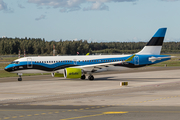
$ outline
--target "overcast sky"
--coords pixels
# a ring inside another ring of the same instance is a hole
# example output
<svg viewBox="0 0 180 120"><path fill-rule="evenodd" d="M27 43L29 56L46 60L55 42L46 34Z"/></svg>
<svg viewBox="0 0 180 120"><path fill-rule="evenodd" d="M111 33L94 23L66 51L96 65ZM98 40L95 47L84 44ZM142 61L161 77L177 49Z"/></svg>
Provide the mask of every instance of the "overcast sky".
<svg viewBox="0 0 180 120"><path fill-rule="evenodd" d="M143 41L147 42L154 34L159 28L164 27L168 27L165 41L180 41L180 0L0 0L0 37L4 36L9 37L17 37L22 38L26 37L35 38L45 38L45 40L74 40L85 39L89 41L103 42L120 41L118 42L135 41L133 42Z"/></svg>

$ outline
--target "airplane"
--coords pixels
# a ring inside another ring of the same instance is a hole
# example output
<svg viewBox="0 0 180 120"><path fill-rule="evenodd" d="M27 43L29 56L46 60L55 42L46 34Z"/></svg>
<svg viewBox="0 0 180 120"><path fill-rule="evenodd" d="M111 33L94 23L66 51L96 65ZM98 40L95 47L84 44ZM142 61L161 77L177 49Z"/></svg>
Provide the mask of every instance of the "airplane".
<svg viewBox="0 0 180 120"><path fill-rule="evenodd" d="M88 75L88 79L90 80L94 80L94 78L93 73L106 71L111 70L114 68L119 69L117 70L122 70L126 68L136 68L154 64L169 60L173 57L172 56L166 55L160 55L161 50L167 28L159 28L152 38L150 40L142 50L137 53L128 55L88 55L60 56L48 56L30 57L26 57L20 58L14 61L10 64L4 68L4 70L9 72L16 73L19 75L18 81L22 81L22 77L21 77L23 73L51 73L52 76L55 77L74 78L73 79L77 78L86 79L86 75Z"/></svg>

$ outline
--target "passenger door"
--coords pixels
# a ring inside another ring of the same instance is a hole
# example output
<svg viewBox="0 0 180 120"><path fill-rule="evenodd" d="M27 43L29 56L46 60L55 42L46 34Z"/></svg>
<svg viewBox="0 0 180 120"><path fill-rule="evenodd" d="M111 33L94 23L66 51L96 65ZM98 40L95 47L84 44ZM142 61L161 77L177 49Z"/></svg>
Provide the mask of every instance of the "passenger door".
<svg viewBox="0 0 180 120"><path fill-rule="evenodd" d="M33 68L32 59L33 58L27 58L27 68Z"/></svg>

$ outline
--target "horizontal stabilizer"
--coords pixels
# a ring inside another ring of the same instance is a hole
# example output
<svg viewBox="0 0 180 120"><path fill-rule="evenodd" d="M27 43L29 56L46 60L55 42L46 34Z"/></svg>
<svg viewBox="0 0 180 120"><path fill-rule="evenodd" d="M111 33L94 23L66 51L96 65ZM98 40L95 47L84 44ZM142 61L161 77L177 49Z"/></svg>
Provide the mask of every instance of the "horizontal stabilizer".
<svg viewBox="0 0 180 120"><path fill-rule="evenodd" d="M154 62L157 60L160 60L168 58L173 58L177 56L169 56L167 57L151 57L150 56L149 61Z"/></svg>

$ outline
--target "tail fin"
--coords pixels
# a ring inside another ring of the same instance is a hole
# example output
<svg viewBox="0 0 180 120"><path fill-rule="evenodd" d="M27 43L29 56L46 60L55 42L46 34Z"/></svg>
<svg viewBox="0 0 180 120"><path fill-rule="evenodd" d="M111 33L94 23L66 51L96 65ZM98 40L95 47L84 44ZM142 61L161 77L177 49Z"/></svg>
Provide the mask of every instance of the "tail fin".
<svg viewBox="0 0 180 120"><path fill-rule="evenodd" d="M139 52L136 54L147 54L160 55L161 50L165 35L167 28L162 28L158 29L158 30L154 35L143 49Z"/></svg>

